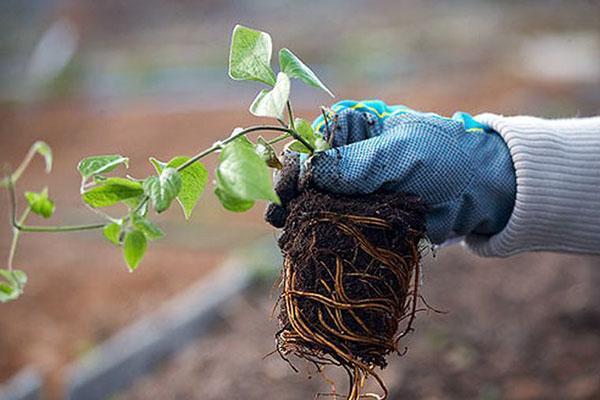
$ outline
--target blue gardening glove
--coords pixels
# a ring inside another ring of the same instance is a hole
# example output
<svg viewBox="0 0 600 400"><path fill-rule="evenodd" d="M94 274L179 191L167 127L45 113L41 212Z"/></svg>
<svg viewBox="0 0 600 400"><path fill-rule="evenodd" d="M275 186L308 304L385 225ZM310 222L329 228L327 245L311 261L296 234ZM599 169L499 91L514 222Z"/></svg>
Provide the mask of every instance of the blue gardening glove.
<svg viewBox="0 0 600 400"><path fill-rule="evenodd" d="M429 206L426 224L429 238L433 243L439 244L453 237L472 233L491 235L500 231L506 224L513 208L516 191L516 178L508 148L500 136L465 113L456 113L452 119L429 113L420 113L402 106L388 106L380 101L343 101L331 107L336 113L335 119L329 122L333 149L318 154L308 159L301 169L302 176L318 187L328 191L349 194L366 194L379 190L404 192L420 196ZM327 137L324 120L321 116L312 124Z"/></svg>

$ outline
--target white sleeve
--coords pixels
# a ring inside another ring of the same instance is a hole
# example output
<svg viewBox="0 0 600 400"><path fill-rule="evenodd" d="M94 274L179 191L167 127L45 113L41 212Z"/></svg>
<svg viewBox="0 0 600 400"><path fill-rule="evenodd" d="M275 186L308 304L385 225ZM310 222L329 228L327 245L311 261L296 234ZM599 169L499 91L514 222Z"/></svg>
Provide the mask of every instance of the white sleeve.
<svg viewBox="0 0 600 400"><path fill-rule="evenodd" d="M490 237L471 234L465 238L465 245L480 256L503 257L526 251L549 251L600 254L600 117L573 119L549 120L525 116L509 117L482 113L476 120L491 127L501 135L507 144L515 167L517 184L515 205L507 225L502 231Z"/></svg>

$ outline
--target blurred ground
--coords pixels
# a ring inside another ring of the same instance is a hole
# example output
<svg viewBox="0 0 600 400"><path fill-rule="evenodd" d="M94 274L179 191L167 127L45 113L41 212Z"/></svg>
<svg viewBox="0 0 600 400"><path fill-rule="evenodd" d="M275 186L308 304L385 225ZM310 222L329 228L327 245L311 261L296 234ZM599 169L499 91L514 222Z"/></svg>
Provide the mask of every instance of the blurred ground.
<svg viewBox="0 0 600 400"><path fill-rule="evenodd" d="M560 117L600 115L600 3L592 0L515 2L467 1L272 1L104 1L100 2L9 0L0 5L0 161L16 165L33 141L43 139L55 149L55 169L49 177L43 174L41 161L36 161L19 188L36 190L46 183L57 203L55 223L93 220L79 202L76 164L84 155L118 153L130 156L133 177L150 174L149 155L165 160L177 154L193 154L237 127L256 123L245 110L259 85L230 81L225 73L230 30L237 21L272 33L276 48L288 46L317 71L339 98L378 98L448 115L457 110ZM480 260L456 248L442 252L426 269L425 289L431 304L449 311L449 315L421 316L407 355L389 369L390 383L400 398L449 399L551 399L599 397L600 326L598 321L600 273L599 259L534 253L505 260ZM190 223L185 224L176 208L159 219L168 236L154 246L136 274L128 274L119 253L95 233L25 236L15 262L31 276L24 298L0 308L0 383L29 363L40 367L52 382L50 390L55 399L64 365L205 274L232 248L270 232L261 222L262 204L248 214L231 216L220 208L208 190ZM231 308L229 316L207 343L200 342L126 394L125 398L237 399L308 398L320 387L318 376L309 383L301 376L291 377L287 366L274 359L260 361L272 349L274 326L266 324L271 303L264 288ZM318 105L332 102L324 94L294 84L292 96L301 115L312 118ZM0 255L7 253L10 230L7 223L0 226ZM0 215L7 215L6 197L0 192Z"/></svg>
<svg viewBox="0 0 600 400"><path fill-rule="evenodd" d="M158 218L168 235L165 239L152 245L141 267L133 274L128 273L119 251L103 239L100 232L72 234L47 234L25 235L17 254L16 266L26 271L30 277L25 296L18 301L2 305L0 312L0 381L6 379L26 365L37 365L51 380L51 393L57 393L57 383L61 381L64 365L95 346L117 330L189 285L219 264L231 250L244 245L270 231L261 222L262 209L259 205L252 212L232 218L218 206L209 189L190 223L184 223L180 210L176 207ZM210 113L156 114L132 109L117 115L96 114L72 104L37 108L33 110L8 110L2 116L0 158L16 164L32 142L38 138L46 141L54 148L55 164L51 176L44 176L42 160L37 161L18 189L36 189L47 183L58 208L52 223L77 223L94 220L94 216L85 209L78 198L79 177L75 167L79 159L86 155L120 152L132 156L130 174L134 176L149 175L152 169L146 158L152 154L165 161L175 154L190 154L210 144L230 128L230 114L236 122L247 122L248 117L234 113ZM10 226L6 222L1 228L0 252L7 255L10 236ZM2 193L0 212L8 217L7 197ZM164 141L160 138L170 130L177 132L177 136ZM32 223L47 223L33 217Z"/></svg>
<svg viewBox="0 0 600 400"><path fill-rule="evenodd" d="M391 365L383 372L392 394L390 400L411 399L508 399L512 400L595 399L600 398L600 305L597 294L599 258L532 254L513 257L509 260L484 260L465 253L459 247L441 251L436 259L429 258L425 265L423 290L429 304L448 311L446 315L421 313L417 321L416 330L405 343L409 349L405 357L390 356ZM139 400L151 398L216 400L221 399L269 400L283 399L290 400L311 399L318 391L329 392L329 387L317 373L308 381L307 367L301 360L295 363L301 373L296 374L276 355L263 359L274 347L275 320L266 325L274 301L266 296L270 288L265 284L246 297L240 298L225 311L226 318L210 337L193 345L116 399L121 400ZM339 393L344 393L346 381L343 375L329 369L326 374L337 379Z"/></svg>
<svg viewBox="0 0 600 400"><path fill-rule="evenodd" d="M117 108L142 100L160 104L163 110L180 110L184 107L201 108L246 108L258 85L230 81L224 72L231 29L237 22L272 33L275 51L284 46L290 47L314 68L340 99L348 97L379 97L386 100L407 102L414 107L432 106L413 102L414 85L426 92L431 87L461 87L474 101L467 104L448 104L447 110L465 106L474 112L493 106L512 113L525 111L547 116L598 113L600 72L597 67L600 54L600 4L597 0L507 1L440 1L380 0L369 2L358 0L308 0L301 2L290 0L233 0L219 1L107 0L102 2L11 0L0 3L0 32L4 36L0 48L0 97L19 102L62 97L73 98ZM506 81L533 82L577 92L585 101L576 105L556 96L540 96L514 89L515 93L527 106L526 110L518 103L497 103L494 88ZM315 100L328 101L323 94L294 84L295 104L314 105ZM482 86L476 81L492 75L495 86Z"/></svg>

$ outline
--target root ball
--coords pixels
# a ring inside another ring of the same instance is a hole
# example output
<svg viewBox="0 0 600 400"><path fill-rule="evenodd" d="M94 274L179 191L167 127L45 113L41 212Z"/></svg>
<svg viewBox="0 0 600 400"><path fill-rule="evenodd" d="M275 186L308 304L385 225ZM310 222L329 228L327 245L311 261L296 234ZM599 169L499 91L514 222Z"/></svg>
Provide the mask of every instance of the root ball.
<svg viewBox="0 0 600 400"><path fill-rule="evenodd" d="M346 398L350 400L369 397L382 399L388 395L385 386L373 369L387 366L386 357L393 352L398 352L399 339L411 330L418 298L418 280L420 257L420 243L425 235L425 206L417 198L405 195L379 193L358 197L319 192L314 189L306 189L289 203L287 217L279 243L284 259L279 317L280 330L276 335L278 350L284 358L292 354L314 363L318 369L331 364L343 367L348 373L350 385ZM373 377L381 386L383 395L361 393L368 376Z"/></svg>

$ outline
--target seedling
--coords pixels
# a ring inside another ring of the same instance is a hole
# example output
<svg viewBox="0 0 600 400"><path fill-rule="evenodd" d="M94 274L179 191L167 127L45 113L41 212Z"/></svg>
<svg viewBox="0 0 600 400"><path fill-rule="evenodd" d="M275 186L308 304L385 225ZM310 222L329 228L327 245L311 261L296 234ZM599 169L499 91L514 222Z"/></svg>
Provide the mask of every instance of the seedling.
<svg viewBox="0 0 600 400"><path fill-rule="evenodd" d="M384 399L387 395L386 387L373 369L385 367L387 354L398 350L398 340L409 332L417 310L420 251L419 244L425 233L425 208L419 199L399 194L374 194L359 198L324 193L309 186L286 206L289 211L279 243L284 256L279 320L281 328L276 336L278 352L285 360L290 353L310 361L321 371L323 366L331 364L343 367L351 379L346 399L355 400L366 398ZM219 154L219 162L214 175L214 193L225 209L236 212L248 211L259 199L279 204L280 199L272 184L270 168L281 169L282 164L273 145L285 141L285 149L310 155L329 149L335 131L326 120L325 129L329 142L304 119L295 117L290 100L290 80L294 78L334 96L307 65L285 47L279 51L279 73L275 73L271 67L272 41L267 33L237 25L233 30L229 60L229 76L235 80L252 80L268 86L255 97L248 110L256 116L273 118L278 124L235 128L231 134L191 157L178 155L167 162L149 157L156 174L140 180L124 174L130 160L124 155L101 155L84 158L77 167L81 177L80 194L85 205L103 220L99 223L71 226L27 225L31 213L49 219L56 208L46 187L38 192L25 192L26 207L19 213L15 186L33 158L38 154L44 157L48 174L52 167L52 152L46 143L36 142L17 169L8 172L0 183L9 193L13 237L5 269L0 269L0 303L14 300L22 294L27 278L24 272L14 268L13 264L20 235L27 232L73 232L99 229L112 245L121 248L126 264L131 272L140 266L149 242L164 237L164 232L152 220L153 213L161 213L178 203L186 219L190 218L209 181L209 174L201 160L212 154ZM383 396L363 392L365 381L370 375L381 385ZM119 207L124 211L118 216L110 212ZM407 320L406 327L399 332L399 322ZM338 397L333 387L331 396Z"/></svg>
<svg viewBox="0 0 600 400"><path fill-rule="evenodd" d="M162 213L178 202L186 219L190 218L209 181L209 174L201 159L219 152L219 164L215 172L214 193L227 210L238 212L250 210L258 199L278 203L279 199L272 186L270 168L280 168L281 164L273 147L274 143L285 142L287 147L296 151L311 154L329 147L320 134L314 131L306 120L295 117L290 100L290 79L296 79L333 95L309 67L288 49L284 48L279 51L279 71L276 75L271 66L272 42L270 35L238 24L233 30L229 61L229 76L235 80L254 80L266 85L267 89L261 90L250 106L250 112L256 116L273 118L279 125L262 125L234 129L231 134L193 156L176 156L165 162L149 157L157 174L143 179L135 179L127 175L117 177L116 172L124 173L130 160L124 155L98 155L85 158L77 166L81 179L80 194L85 205L105 221L99 223L71 226L27 225L30 215L35 214L47 219L52 216L55 206L45 187L40 192L25 192L26 207L18 216L16 185L35 155L43 156L46 163L46 172L50 174L52 167L52 151L46 142L36 142L17 169L7 174L0 184L9 191L13 237L5 270L0 268L0 302L14 300L22 294L27 278L25 272L15 269L13 264L20 235L27 232L74 232L86 230L101 230L108 241L122 250L125 261L130 271L137 269L147 249L148 242L162 238L165 234L151 219L152 212ZM122 204L125 214L111 215L104 208ZM266 136L253 138L258 132Z"/></svg>

